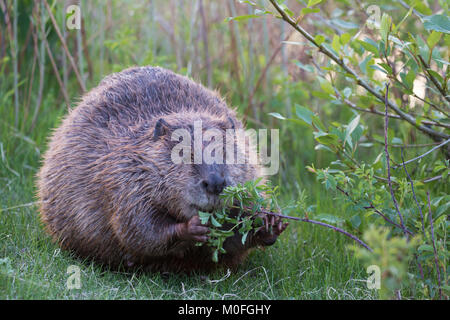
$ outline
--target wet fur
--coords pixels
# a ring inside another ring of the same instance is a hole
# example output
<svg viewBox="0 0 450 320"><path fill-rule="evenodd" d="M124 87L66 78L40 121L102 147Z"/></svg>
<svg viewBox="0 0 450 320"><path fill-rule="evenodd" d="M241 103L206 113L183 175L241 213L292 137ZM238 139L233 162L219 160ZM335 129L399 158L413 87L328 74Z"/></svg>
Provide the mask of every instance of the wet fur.
<svg viewBox="0 0 450 320"><path fill-rule="evenodd" d="M62 248L74 251L78 256L91 258L113 268L122 265L133 267L139 266L154 271L190 272L196 270L212 270L219 266L236 267L245 258L250 248L257 245L256 237L250 237L244 247L238 234L224 244L227 254L221 256L218 264L211 262L211 250L207 246L197 247L191 242L180 241L174 234L174 224L188 221L195 212L186 209L189 205L186 201L190 194L187 189L193 188L193 172L187 167L172 164L168 151L172 143L164 137L155 136L155 127L158 120L163 117L171 126L184 127L196 119L202 119L204 127L224 129L244 127L236 115L216 93L205 88L187 78L158 67L136 67L108 76L95 88L86 94L76 108L71 111L52 135L38 177L38 197L41 202L40 217L46 229ZM226 168L231 184L256 178L259 174L258 167L247 165L231 165Z"/></svg>

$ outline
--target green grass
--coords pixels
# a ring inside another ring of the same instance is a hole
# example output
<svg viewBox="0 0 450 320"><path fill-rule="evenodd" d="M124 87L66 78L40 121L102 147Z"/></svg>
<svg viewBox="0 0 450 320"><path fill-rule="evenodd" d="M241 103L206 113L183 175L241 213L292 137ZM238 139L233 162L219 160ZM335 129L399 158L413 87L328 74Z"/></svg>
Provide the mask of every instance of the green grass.
<svg viewBox="0 0 450 320"><path fill-rule="evenodd" d="M225 271L207 275L184 276L174 275L167 278L157 274L141 274L123 273L105 270L93 263L82 261L59 249L44 232L38 221L36 209L31 206L1 212L0 225L1 256L11 263L9 269L4 262L0 270L0 298L5 299L151 299L221 299L225 298L242 299L350 299L373 298L375 294L364 286L365 271L345 248L347 240L340 235L327 230L320 230L316 227L292 223L287 231L273 247L253 252L239 270L228 276ZM32 189L30 183L25 187L13 181L1 198L2 208L5 203L16 204L31 201ZM66 289L66 282L69 276L66 272L69 265L76 265L80 267L82 288L70 290Z"/></svg>
<svg viewBox="0 0 450 320"><path fill-rule="evenodd" d="M237 271L227 275L226 270L210 274L162 276L158 274L134 274L105 270L98 265L78 259L67 252L60 251L40 225L35 200L35 174L39 167L40 154L45 148L45 142L50 128L56 125L59 113L48 114L44 112L34 139L17 134L4 120L0 122L1 143L3 151L0 164L0 260L0 299L7 299L367 299L376 298L376 292L367 289L365 284L366 272L346 247L351 242L342 235L321 227L293 221L276 244L264 250L255 250ZM333 195L321 197L322 188L316 185L312 188L318 212L345 211L333 203ZM81 271L81 289L67 289L66 284L68 278L67 269L69 265L78 265Z"/></svg>
<svg viewBox="0 0 450 320"><path fill-rule="evenodd" d="M347 246L352 242L343 235L321 227L293 221L275 245L265 250L255 250L237 271L228 276L226 270L208 275L162 277L158 274L136 274L108 271L90 262L82 261L59 249L45 232L39 222L35 194L35 179L51 128L57 127L66 110L51 67L47 59L43 99L35 129L29 130L38 94L39 68L37 63L34 78L30 78L34 51L30 40L20 63L19 82L25 81L19 89L20 112L19 129L14 129L13 78L11 60L0 63L0 167L0 299L256 299L370 299L378 297L375 291L366 289L366 268L358 263ZM97 16L106 19L106 6L93 5L89 2L83 7L88 39L94 39L87 45L93 63L93 78L86 82L88 88L93 88L104 75L132 65L160 65L205 82L204 62L193 59L202 52L202 44L189 35L198 36L202 31L192 24L192 12L184 11L174 15L170 7L161 2L154 8L159 14L166 13L168 18L173 19L175 40L179 41L177 48L185 48L180 66L176 67L176 49L161 28L149 28L148 4L132 5L118 1L110 1L112 20L121 22L113 25L107 33L103 27L98 34ZM282 75L280 65L274 64L267 74L268 80L256 93L253 103L266 102L257 115L266 128L280 128L280 149L281 163L280 174L272 179L281 189L282 205L296 200L299 190L305 190L309 198L308 205L316 204L319 213L346 213L342 203L335 203L333 194L325 194L325 189L305 170L305 166L314 163L319 167L331 161L330 155L314 151L314 141L308 128L295 124L279 123L266 113L274 111L284 113L286 96L290 95L292 101L319 104L309 96L310 89L300 82L286 92L284 88L291 80ZM236 66L233 57L239 53L230 51L231 32L230 25L222 22L229 14L224 3L204 10L217 10L221 16L218 21L209 21L211 66L214 73L213 87L218 88L230 104L243 113L249 93L244 84L243 73L247 63L240 61L242 68ZM250 73L255 75L255 81L268 61L273 48L263 49L263 44L255 41ZM240 59L247 57L251 32L245 24L235 24ZM68 290L65 285L68 278L67 269L72 264L81 268L81 289ZM60 68L62 46L48 20L48 40ZM67 89L72 105L79 99L80 91L75 77L71 73ZM25 44L27 18L19 23L19 47ZM31 16L33 5L19 5L19 19ZM68 44L71 49L76 41L74 32L68 32L70 39ZM265 39L275 43L281 37L262 34ZM339 114L347 120L352 115L348 110ZM239 69L240 77L232 73L234 66ZM57 14L58 25L62 25L61 15ZM28 88L32 89L28 105ZM192 64L193 70L188 72L188 64ZM140 41L129 41L138 36ZM56 4L55 12L62 8ZM123 15L131 10L135 14ZM103 31L106 42L101 40ZM89 19L94 12L95 19Z"/></svg>

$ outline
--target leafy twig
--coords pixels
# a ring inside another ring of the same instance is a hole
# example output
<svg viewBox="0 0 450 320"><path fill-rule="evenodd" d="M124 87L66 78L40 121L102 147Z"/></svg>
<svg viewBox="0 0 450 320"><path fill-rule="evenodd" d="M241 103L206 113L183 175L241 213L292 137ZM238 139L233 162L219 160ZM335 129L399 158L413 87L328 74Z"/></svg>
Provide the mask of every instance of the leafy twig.
<svg viewBox="0 0 450 320"><path fill-rule="evenodd" d="M387 222L395 226L400 229L404 229L402 227L390 219L384 214L374 206L372 202L368 201L369 202L369 206L364 206L363 208L368 210L372 210L380 216ZM336 186L337 190L338 190L348 197L348 198L356 204L357 204L357 202L351 198L351 196L344 190L338 186ZM405 227L406 232L411 235L413 235L413 233L406 228Z"/></svg>
<svg viewBox="0 0 450 320"><path fill-rule="evenodd" d="M450 139L448 139L443 142L429 150L423 154L419 156L412 159L406 161L406 162L403 163L406 164L413 162L422 158L429 154L435 150L445 145L450 142ZM398 166L394 166L393 169L396 169L401 166L399 164Z"/></svg>
<svg viewBox="0 0 450 320"><path fill-rule="evenodd" d="M365 89L380 101L385 101L384 97L377 90L373 88L345 63L343 59L337 56L323 45L316 42L313 36L309 34L306 30L299 26L297 22L290 18L277 2L276 0L269 0L281 16L281 18L293 27L321 52L333 60L347 73L354 78L357 84ZM416 118L409 114L404 112L390 100L384 103L403 119L421 131L427 134L435 140L448 139L450 138L448 134L431 129L427 126L421 125L416 122Z"/></svg>
<svg viewBox="0 0 450 320"><path fill-rule="evenodd" d="M357 106L347 98L342 98L342 97L339 92L338 98L352 109L362 112L369 113L381 116L385 116L385 113L376 109L371 108L369 109L361 108ZM445 123L443 123L436 121L435 121L424 120L420 122L425 125L432 126L436 126L443 127L449 129L450 129L450 125ZM404 119L398 115L390 113L389 112L388 117L394 119Z"/></svg>
<svg viewBox="0 0 450 320"><path fill-rule="evenodd" d="M277 213L261 210L260 212L268 215L279 216L277 217L293 220L299 221L306 222L323 226L330 228L347 236L351 238L357 242L368 250L372 252L373 250L366 244L361 240L355 236L349 233L344 230L329 224L321 222L307 218L302 218L289 216Z"/></svg>

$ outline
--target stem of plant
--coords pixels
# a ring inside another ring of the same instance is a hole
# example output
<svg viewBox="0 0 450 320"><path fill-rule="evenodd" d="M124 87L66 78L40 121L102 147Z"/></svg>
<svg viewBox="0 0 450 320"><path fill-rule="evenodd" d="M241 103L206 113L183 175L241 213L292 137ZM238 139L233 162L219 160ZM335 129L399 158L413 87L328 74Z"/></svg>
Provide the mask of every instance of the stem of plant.
<svg viewBox="0 0 450 320"><path fill-rule="evenodd" d="M265 214L275 216L282 218L299 221L312 223L313 224L319 225L332 229L349 237L364 247L371 252L373 252L373 250L365 243L357 237L340 228L334 226L329 224L307 218L302 218L289 216L277 213L261 210L258 212Z"/></svg>

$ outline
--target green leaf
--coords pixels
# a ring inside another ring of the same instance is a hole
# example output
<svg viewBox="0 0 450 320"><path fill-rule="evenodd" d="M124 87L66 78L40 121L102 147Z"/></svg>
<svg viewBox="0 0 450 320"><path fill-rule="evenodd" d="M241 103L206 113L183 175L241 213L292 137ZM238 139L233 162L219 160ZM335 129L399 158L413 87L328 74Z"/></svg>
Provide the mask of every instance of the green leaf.
<svg viewBox="0 0 450 320"><path fill-rule="evenodd" d="M442 84L443 84L444 81L443 80L442 76L438 73L435 71L431 69L427 69L428 72Z"/></svg>
<svg viewBox="0 0 450 320"><path fill-rule="evenodd" d="M338 35L334 35L333 38L332 42L332 46L333 50L334 50L338 53L340 49L340 39Z"/></svg>
<svg viewBox="0 0 450 320"><path fill-rule="evenodd" d="M280 114L278 113L270 113L268 114L276 118L283 120L287 120L287 118L286 118Z"/></svg>
<svg viewBox="0 0 450 320"><path fill-rule="evenodd" d="M357 215L352 216L349 221L350 222L352 227L356 229L358 229L361 224L361 220L360 216L356 214Z"/></svg>
<svg viewBox="0 0 450 320"><path fill-rule="evenodd" d="M373 56L374 55L370 54L359 64L359 66L361 70L364 74L367 74L367 64L372 61Z"/></svg>
<svg viewBox="0 0 450 320"><path fill-rule="evenodd" d="M350 34L346 33L342 34L340 37L340 41L342 45L346 45L350 40L351 38Z"/></svg>
<svg viewBox="0 0 450 320"><path fill-rule="evenodd" d="M411 91L413 88L413 84L416 77L416 73L411 69L408 73L405 78L405 83L409 89L410 87Z"/></svg>
<svg viewBox="0 0 450 320"><path fill-rule="evenodd" d="M429 31L432 30L449 34L450 32L450 18L446 15L441 14L438 14L429 16L423 18L424 26L425 29Z"/></svg>
<svg viewBox="0 0 450 320"><path fill-rule="evenodd" d="M391 18L388 14L384 13L383 13L380 26L380 31L382 38L386 44L388 40L388 36L390 32L391 23Z"/></svg>
<svg viewBox="0 0 450 320"><path fill-rule="evenodd" d="M256 6L256 3L253 2L248 0L238 0L238 2L244 4L244 3L248 4L252 6Z"/></svg>
<svg viewBox="0 0 450 320"><path fill-rule="evenodd" d="M350 139L351 134L355 129L358 125L360 120L360 115L358 114L348 125L346 129L345 135L345 139L344 143L345 145L345 142L349 143L351 147L353 147L352 143Z"/></svg>
<svg viewBox="0 0 450 320"><path fill-rule="evenodd" d="M339 140L338 136L334 134L330 134L325 132L314 132L314 136L315 138L318 142L327 146L337 146L338 140Z"/></svg>
<svg viewBox="0 0 450 320"><path fill-rule="evenodd" d="M420 13L427 16L427 15L431 15L433 13L425 1L421 0L414 0L411 4L414 8L416 10Z"/></svg>
<svg viewBox="0 0 450 320"><path fill-rule="evenodd" d="M328 82L325 78L319 77L318 79L320 83L320 85L323 91L331 95L333 95L335 94L334 89L329 81Z"/></svg>
<svg viewBox="0 0 450 320"><path fill-rule="evenodd" d="M316 13L320 12L320 9L318 8L302 8L301 13L303 15L305 15L311 13Z"/></svg>
<svg viewBox="0 0 450 320"><path fill-rule="evenodd" d="M306 122L307 124L312 125L312 118L314 117L314 113L308 109L304 107L297 104L295 104L295 108L296 114L299 118Z"/></svg>
<svg viewBox="0 0 450 320"><path fill-rule="evenodd" d="M346 87L345 89L344 87L343 93L344 97L348 99L351 95L352 93L352 89L350 87Z"/></svg>
<svg viewBox="0 0 450 320"><path fill-rule="evenodd" d="M326 177L325 184L326 189L335 189L337 185L337 183L335 179L332 175L328 174Z"/></svg>
<svg viewBox="0 0 450 320"><path fill-rule="evenodd" d="M278 5L280 6L279 7L286 13L291 17L295 14L283 3Z"/></svg>
<svg viewBox="0 0 450 320"><path fill-rule="evenodd" d="M247 14L249 15L245 15L233 17L227 17L225 20L225 22L236 21L243 21L247 20L251 18L256 18L261 16L257 14Z"/></svg>
<svg viewBox="0 0 450 320"><path fill-rule="evenodd" d="M216 262L217 264L218 260L218 249L216 250L214 250L212 258L213 262Z"/></svg>
<svg viewBox="0 0 450 320"><path fill-rule="evenodd" d="M316 35L314 39L317 44L320 45L325 41L325 37L321 35Z"/></svg>
<svg viewBox="0 0 450 320"><path fill-rule="evenodd" d="M439 41L442 35L442 33L436 31L432 31L432 32L428 38L427 39L427 43L430 49L432 49Z"/></svg>
<svg viewBox="0 0 450 320"><path fill-rule="evenodd" d="M198 212L201 223L202 224L207 224L211 215L210 213L200 211Z"/></svg>
<svg viewBox="0 0 450 320"><path fill-rule="evenodd" d="M320 118L314 115L312 118L312 120L314 127L318 129L320 131L326 131L326 129L324 125L320 119Z"/></svg>
<svg viewBox="0 0 450 320"><path fill-rule="evenodd" d="M364 49L373 53L377 56L379 55L379 50L378 52L377 44L372 40L368 38L367 38L363 40L365 41L357 40L364 48Z"/></svg>
<svg viewBox="0 0 450 320"><path fill-rule="evenodd" d="M320 3L321 2L323 1L321 0L309 0L308 3L307 7L311 7L315 5Z"/></svg>
<svg viewBox="0 0 450 320"><path fill-rule="evenodd" d="M433 248L432 246L427 244L422 244L424 245L420 245L418 248L418 251L421 252L423 251L428 252L433 252Z"/></svg>
<svg viewBox="0 0 450 320"><path fill-rule="evenodd" d="M211 222L213 226L217 227L221 227L223 225L217 221L214 217L215 216L211 215Z"/></svg>
<svg viewBox="0 0 450 320"><path fill-rule="evenodd" d="M250 232L247 232L243 234L242 239L242 244L244 245L246 240L249 233Z"/></svg>
<svg viewBox="0 0 450 320"><path fill-rule="evenodd" d="M359 27L359 25L351 22L344 21L340 19L332 19L331 22L337 26L344 29L358 29Z"/></svg>
<svg viewBox="0 0 450 320"><path fill-rule="evenodd" d="M314 72L314 71L313 67L309 65L305 65L298 61L293 62L300 68L308 72Z"/></svg>
<svg viewBox="0 0 450 320"><path fill-rule="evenodd" d="M316 150L324 150L329 151L334 153L334 151L328 147L322 144L318 144L313 148Z"/></svg>
<svg viewBox="0 0 450 320"><path fill-rule="evenodd" d="M336 225L342 223L344 220L341 218L334 215L328 214L326 213L322 213L313 217L317 220L331 224L335 224Z"/></svg>

